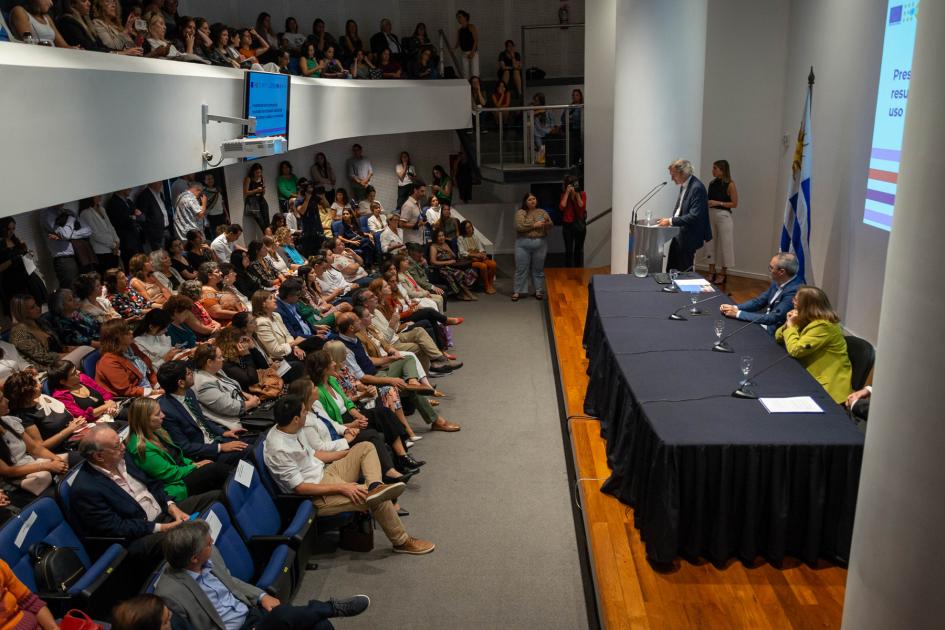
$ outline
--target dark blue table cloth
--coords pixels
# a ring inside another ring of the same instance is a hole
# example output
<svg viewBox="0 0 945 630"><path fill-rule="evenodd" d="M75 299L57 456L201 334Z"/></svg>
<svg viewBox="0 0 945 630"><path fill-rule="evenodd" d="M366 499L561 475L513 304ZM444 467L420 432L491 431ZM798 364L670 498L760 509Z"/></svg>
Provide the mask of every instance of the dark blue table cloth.
<svg viewBox="0 0 945 630"><path fill-rule="evenodd" d="M688 316L688 321L671 321L667 315L689 302L687 294L666 294L652 279L623 276L593 276L590 286L584 340L590 367L584 411L600 419L612 475L601 488L632 507L650 561L665 564L680 556L722 563L734 557L750 563L761 556L777 564L790 555L813 565L821 557L845 563L849 554L864 436L801 365L789 357L754 379L760 396L811 396L825 411L820 414L769 414L758 400L735 399L730 395L741 379L740 356L752 355L756 372L784 356L785 351L762 328L751 326L728 341L734 354L711 352L719 304L729 300L724 297L702 305L705 316ZM727 318L726 334L743 324Z"/></svg>

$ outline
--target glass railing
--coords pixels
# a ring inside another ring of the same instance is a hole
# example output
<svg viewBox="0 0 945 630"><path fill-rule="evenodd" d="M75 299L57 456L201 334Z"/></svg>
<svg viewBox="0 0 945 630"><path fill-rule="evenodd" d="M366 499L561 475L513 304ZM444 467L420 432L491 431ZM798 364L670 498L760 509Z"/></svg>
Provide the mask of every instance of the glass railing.
<svg viewBox="0 0 945 630"><path fill-rule="evenodd" d="M476 108L473 112L473 131L475 142L477 163L481 166L501 169L516 168L552 167L567 169L583 164L583 141L584 135L583 104L562 105L497 108Z"/></svg>

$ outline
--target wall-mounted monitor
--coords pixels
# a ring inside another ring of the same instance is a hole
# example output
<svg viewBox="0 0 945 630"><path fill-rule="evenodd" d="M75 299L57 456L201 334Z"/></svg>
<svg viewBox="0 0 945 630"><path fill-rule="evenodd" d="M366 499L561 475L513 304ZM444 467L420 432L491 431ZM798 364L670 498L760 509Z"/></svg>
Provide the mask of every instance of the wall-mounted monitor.
<svg viewBox="0 0 945 630"><path fill-rule="evenodd" d="M264 72L248 72L246 76L245 89L245 117L256 117L256 130L254 137L283 136L288 142L289 116L289 99L290 75Z"/></svg>

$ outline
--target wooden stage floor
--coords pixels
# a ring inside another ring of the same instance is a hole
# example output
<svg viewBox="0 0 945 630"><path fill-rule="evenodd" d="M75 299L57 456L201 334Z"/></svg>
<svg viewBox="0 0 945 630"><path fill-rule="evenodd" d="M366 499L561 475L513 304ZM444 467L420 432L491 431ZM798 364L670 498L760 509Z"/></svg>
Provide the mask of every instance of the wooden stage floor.
<svg viewBox="0 0 945 630"><path fill-rule="evenodd" d="M720 570L708 562L696 564L678 559L671 569L656 571L646 560L644 547L633 521L632 509L598 490L610 473L597 420L577 417L570 421L571 444L580 486L583 515L601 625L609 630L623 628L675 629L679 628L772 629L840 628L846 569L824 562L815 569L796 561L788 561L778 569L760 559L752 568L733 560ZM567 416L582 415L587 363L581 343L587 303L587 284L592 274L609 273L609 269L552 269L546 269L548 301ZM737 302L759 293L768 285L762 281L730 277L727 290Z"/></svg>

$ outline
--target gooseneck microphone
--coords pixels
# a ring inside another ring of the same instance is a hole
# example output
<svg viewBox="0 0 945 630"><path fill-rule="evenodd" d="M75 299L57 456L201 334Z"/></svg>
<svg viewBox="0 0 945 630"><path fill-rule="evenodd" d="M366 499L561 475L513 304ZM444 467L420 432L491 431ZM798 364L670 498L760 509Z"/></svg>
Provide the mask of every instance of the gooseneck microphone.
<svg viewBox="0 0 945 630"><path fill-rule="evenodd" d="M674 281L671 284L662 288L661 291L667 293L679 293L680 291L676 285ZM690 266L690 267L683 271L677 273L686 273L694 269L694 264Z"/></svg>
<svg viewBox="0 0 945 630"><path fill-rule="evenodd" d="M732 392L731 396L744 399L757 399L758 397L754 390L755 384L751 377L747 377L738 383L738 387ZM785 355L772 362L758 372L753 375L756 378L785 359L790 358L791 354L785 353ZM811 345L807 344L804 349L810 349Z"/></svg>
<svg viewBox="0 0 945 630"><path fill-rule="evenodd" d="M685 316L678 314L683 310L691 306L695 306L702 303L721 298L725 294L721 292L717 292L716 294L710 297L699 300L694 303L688 305L684 305L674 311L669 317L670 320L681 321L688 320Z"/></svg>
<svg viewBox="0 0 945 630"><path fill-rule="evenodd" d="M662 188L666 186L668 182L664 181L648 191L633 207L632 210L631 224L636 226L637 216L637 211L659 192Z"/></svg>
<svg viewBox="0 0 945 630"><path fill-rule="evenodd" d="M751 321L727 335L723 337L714 344L712 350L719 352L731 353L735 351L729 346L725 342L739 333L744 330L755 324L755 322Z"/></svg>

